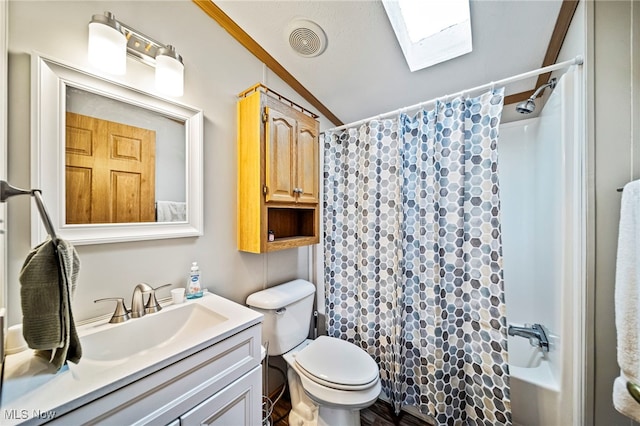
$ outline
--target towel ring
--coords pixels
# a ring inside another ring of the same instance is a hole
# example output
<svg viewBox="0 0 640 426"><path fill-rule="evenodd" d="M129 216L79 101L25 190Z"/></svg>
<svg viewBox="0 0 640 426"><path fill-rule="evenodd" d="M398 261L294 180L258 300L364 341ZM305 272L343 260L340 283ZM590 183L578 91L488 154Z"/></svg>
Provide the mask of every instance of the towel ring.
<svg viewBox="0 0 640 426"><path fill-rule="evenodd" d="M31 195L35 200L41 219L48 234L57 248L58 238L46 208L39 189L26 190L14 187L4 180L0 180L0 202L6 202L8 198L17 195Z"/></svg>

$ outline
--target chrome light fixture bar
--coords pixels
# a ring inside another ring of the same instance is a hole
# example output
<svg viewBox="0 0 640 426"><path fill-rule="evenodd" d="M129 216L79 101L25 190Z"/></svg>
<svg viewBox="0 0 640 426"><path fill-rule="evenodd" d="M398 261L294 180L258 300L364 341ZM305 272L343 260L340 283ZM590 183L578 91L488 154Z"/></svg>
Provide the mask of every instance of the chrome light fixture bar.
<svg viewBox="0 0 640 426"><path fill-rule="evenodd" d="M155 68L156 72L156 87L158 91L173 96L182 96L184 81L184 66L182 58L171 45L165 45L121 22L116 19L114 13L106 12L102 15L93 15L89 25L89 60L91 64L106 72L114 74L124 74L126 70L126 53L130 55L144 63Z"/></svg>

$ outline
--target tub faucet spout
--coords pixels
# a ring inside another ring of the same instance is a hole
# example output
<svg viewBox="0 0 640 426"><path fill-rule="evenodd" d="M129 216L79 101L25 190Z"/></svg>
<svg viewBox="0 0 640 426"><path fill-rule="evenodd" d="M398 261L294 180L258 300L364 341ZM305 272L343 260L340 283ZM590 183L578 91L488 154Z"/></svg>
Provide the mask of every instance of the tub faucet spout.
<svg viewBox="0 0 640 426"><path fill-rule="evenodd" d="M508 329L508 334L512 336L518 336L531 339L535 339L537 342L537 346L541 348L545 352L549 352L549 341L545 330L543 326L539 324L533 324L532 326L528 326L522 327L510 325Z"/></svg>

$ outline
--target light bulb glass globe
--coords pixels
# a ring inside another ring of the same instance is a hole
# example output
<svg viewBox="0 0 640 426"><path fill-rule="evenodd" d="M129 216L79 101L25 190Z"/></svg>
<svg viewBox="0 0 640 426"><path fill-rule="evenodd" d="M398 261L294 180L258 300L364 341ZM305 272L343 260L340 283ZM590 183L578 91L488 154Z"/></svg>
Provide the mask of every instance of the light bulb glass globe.
<svg viewBox="0 0 640 426"><path fill-rule="evenodd" d="M184 87L184 65L177 59L167 55L159 54L156 58L155 85L157 90L160 92L171 96L178 97L183 95Z"/></svg>
<svg viewBox="0 0 640 426"><path fill-rule="evenodd" d="M116 29L101 22L91 22L89 26L88 61L94 66L107 73L121 75L126 73L126 51L127 41L125 35Z"/></svg>

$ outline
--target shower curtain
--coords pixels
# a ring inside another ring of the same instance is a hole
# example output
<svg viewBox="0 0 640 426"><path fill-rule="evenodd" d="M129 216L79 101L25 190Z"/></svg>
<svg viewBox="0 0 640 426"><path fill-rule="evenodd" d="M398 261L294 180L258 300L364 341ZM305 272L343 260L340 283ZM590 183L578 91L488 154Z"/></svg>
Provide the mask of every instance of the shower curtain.
<svg viewBox="0 0 640 426"><path fill-rule="evenodd" d="M402 406L417 406L440 424L511 425L507 355L507 330L503 289L499 191L497 175L497 143L504 88L473 98L458 97L449 102L438 101L432 111L422 110L412 115L400 114L396 118L373 120L358 127L324 133L324 243L327 327L329 335L350 341L362 347L378 362L384 393L398 413Z"/></svg>

